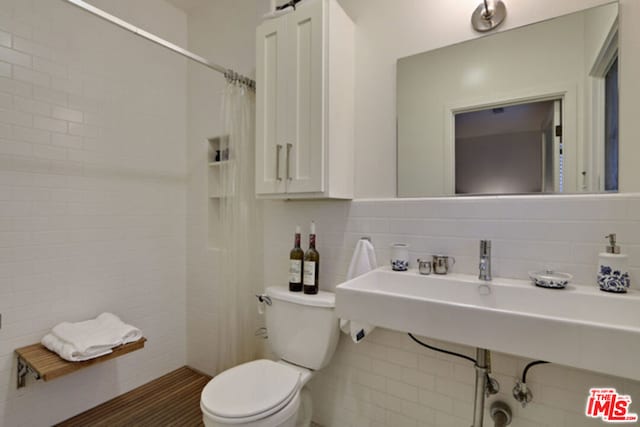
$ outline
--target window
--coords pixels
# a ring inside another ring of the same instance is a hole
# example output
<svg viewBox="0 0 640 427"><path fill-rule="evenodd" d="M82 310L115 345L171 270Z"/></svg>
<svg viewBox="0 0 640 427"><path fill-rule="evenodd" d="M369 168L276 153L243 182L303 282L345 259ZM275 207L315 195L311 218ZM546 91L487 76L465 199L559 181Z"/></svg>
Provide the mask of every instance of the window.
<svg viewBox="0 0 640 427"><path fill-rule="evenodd" d="M605 191L618 191L618 170L619 148L618 121L619 107L618 84L618 61L617 56L605 75L605 147L604 151L605 163Z"/></svg>

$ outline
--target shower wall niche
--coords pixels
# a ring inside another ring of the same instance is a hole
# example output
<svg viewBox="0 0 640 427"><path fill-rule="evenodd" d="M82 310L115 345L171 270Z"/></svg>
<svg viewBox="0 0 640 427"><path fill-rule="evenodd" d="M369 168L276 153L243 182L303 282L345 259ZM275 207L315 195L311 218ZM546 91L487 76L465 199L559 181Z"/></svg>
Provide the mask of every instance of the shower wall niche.
<svg viewBox="0 0 640 427"><path fill-rule="evenodd" d="M230 158L227 144L228 136L223 135L214 137L208 138L207 171L208 222L208 245L209 249L218 249L220 245L220 200L224 195L223 174L226 168L230 166L233 160Z"/></svg>
<svg viewBox="0 0 640 427"><path fill-rule="evenodd" d="M222 195L222 182L221 182L223 170L230 162L228 149L226 149L228 137L226 136L218 136L208 139L209 144L208 157L208 194L210 199L219 199Z"/></svg>

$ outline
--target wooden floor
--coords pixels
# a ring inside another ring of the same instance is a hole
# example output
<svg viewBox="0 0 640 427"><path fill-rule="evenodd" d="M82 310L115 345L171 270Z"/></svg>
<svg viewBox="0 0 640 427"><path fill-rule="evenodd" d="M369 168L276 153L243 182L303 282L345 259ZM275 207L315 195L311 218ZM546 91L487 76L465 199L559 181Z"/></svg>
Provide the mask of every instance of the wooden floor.
<svg viewBox="0 0 640 427"><path fill-rule="evenodd" d="M61 427L123 427L142 426L167 427L172 426L179 427L202 426L202 414L200 408L200 395L202 390L211 378L205 375L198 373L187 367L183 367L164 376L104 403L57 425Z"/></svg>

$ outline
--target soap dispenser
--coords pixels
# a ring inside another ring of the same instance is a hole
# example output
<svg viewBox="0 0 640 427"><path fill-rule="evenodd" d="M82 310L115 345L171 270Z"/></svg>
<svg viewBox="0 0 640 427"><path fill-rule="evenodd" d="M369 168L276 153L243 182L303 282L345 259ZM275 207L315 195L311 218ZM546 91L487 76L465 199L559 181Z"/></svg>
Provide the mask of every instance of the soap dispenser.
<svg viewBox="0 0 640 427"><path fill-rule="evenodd" d="M626 293L630 285L630 278L628 270L628 255L620 253L620 248L616 243L616 234L611 234L605 237L609 240L609 244L606 248L606 252L600 253L599 256L598 283L601 290L609 292L622 293Z"/></svg>

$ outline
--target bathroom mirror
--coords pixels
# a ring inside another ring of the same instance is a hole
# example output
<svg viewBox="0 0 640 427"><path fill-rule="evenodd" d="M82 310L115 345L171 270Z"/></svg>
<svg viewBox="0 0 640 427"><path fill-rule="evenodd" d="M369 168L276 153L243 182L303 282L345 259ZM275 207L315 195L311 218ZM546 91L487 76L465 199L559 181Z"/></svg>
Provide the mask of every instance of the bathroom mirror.
<svg viewBox="0 0 640 427"><path fill-rule="evenodd" d="M614 192L618 190L618 3L610 3L605 5L400 59L397 64L397 167L398 197L423 197L444 195Z"/></svg>

